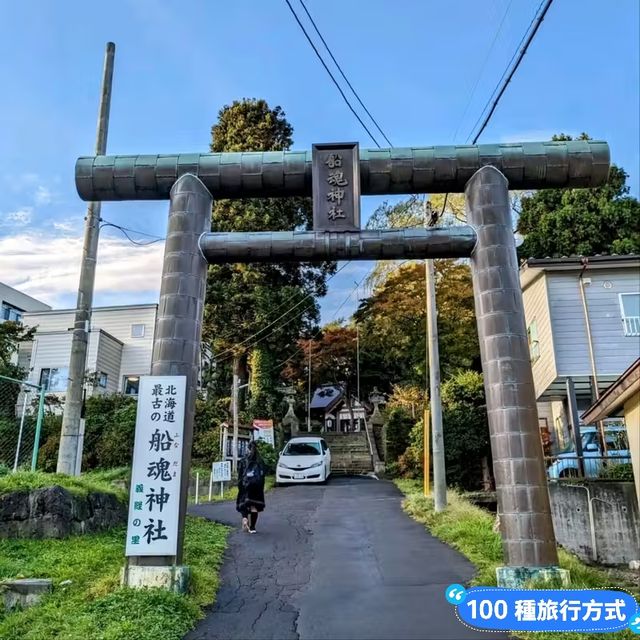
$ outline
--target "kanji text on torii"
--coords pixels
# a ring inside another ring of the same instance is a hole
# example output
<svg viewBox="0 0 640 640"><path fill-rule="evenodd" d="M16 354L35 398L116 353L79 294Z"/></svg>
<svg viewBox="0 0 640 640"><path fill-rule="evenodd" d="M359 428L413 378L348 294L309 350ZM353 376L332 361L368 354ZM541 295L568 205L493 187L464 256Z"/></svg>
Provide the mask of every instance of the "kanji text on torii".
<svg viewBox="0 0 640 640"><path fill-rule="evenodd" d="M343 168L343 159L341 154L335 153L329 153L324 163L328 167L328 171L326 180L331 188L327 193L326 197L330 204L327 214L329 220L345 219L345 214L342 206L342 202L346 194L344 187L348 186L349 183L344 174Z"/></svg>

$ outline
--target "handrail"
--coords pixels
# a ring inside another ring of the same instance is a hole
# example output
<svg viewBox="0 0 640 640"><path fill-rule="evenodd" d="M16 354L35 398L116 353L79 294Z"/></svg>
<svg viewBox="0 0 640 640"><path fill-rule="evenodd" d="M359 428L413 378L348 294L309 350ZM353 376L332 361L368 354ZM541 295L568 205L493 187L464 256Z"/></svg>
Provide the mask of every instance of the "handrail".
<svg viewBox="0 0 640 640"><path fill-rule="evenodd" d="M371 440L368 427L366 418L364 419L365 431L369 447L370 453L371 456L374 457L373 449Z"/></svg>

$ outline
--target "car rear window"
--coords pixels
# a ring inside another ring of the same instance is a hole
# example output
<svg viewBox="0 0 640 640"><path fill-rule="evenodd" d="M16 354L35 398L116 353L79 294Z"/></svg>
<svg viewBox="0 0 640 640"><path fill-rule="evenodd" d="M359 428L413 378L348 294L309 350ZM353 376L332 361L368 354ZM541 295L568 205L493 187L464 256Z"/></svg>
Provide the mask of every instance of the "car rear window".
<svg viewBox="0 0 640 640"><path fill-rule="evenodd" d="M286 447L282 455L293 456L316 455L321 455L320 447L319 443L311 442L290 442Z"/></svg>

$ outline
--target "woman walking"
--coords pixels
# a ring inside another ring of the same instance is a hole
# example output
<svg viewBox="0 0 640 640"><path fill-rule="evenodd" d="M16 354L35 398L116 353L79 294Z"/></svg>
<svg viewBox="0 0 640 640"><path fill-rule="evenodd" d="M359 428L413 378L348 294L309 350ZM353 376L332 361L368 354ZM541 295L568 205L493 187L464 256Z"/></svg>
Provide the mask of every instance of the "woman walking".
<svg viewBox="0 0 640 640"><path fill-rule="evenodd" d="M235 508L242 514L242 529L255 535L258 515L265 507L264 491L265 475L265 467L257 448L256 442L252 441L249 445L247 454L239 461L238 470L238 495Z"/></svg>

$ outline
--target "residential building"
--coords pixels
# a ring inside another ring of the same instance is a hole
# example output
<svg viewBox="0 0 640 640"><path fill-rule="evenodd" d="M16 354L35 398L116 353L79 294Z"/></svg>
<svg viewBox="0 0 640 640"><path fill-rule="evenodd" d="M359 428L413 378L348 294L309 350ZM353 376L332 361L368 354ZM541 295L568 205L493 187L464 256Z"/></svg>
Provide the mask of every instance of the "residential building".
<svg viewBox="0 0 640 640"><path fill-rule="evenodd" d="M573 388L577 415L582 414L640 355L640 255L529 259L521 268L520 275L541 434L549 443L549 454L572 448L573 438L570 421ZM621 412L608 418L620 423L625 421Z"/></svg>
<svg viewBox="0 0 640 640"><path fill-rule="evenodd" d="M46 311L51 309L50 306L7 285L0 282L0 322L7 321L13 321L20 322L24 313L27 312Z"/></svg>
<svg viewBox="0 0 640 640"><path fill-rule="evenodd" d="M627 430L631 460L635 482L637 499L640 507L640 357L591 405L582 416L583 421L588 424L607 419L612 415L616 415L622 410Z"/></svg>
<svg viewBox="0 0 640 640"><path fill-rule="evenodd" d="M95 308L92 313L87 356L86 370L91 378L91 384L87 385L87 394L122 393L137 396L140 376L150 374L153 343L157 314L157 304L143 304ZM20 362L29 372L29 381L39 384L44 384L50 393L65 393L68 383L68 373L75 309L40 311L22 314L25 326L37 327L33 342L21 344Z"/></svg>

